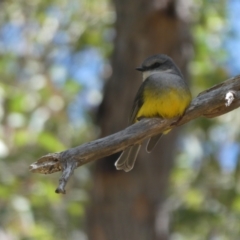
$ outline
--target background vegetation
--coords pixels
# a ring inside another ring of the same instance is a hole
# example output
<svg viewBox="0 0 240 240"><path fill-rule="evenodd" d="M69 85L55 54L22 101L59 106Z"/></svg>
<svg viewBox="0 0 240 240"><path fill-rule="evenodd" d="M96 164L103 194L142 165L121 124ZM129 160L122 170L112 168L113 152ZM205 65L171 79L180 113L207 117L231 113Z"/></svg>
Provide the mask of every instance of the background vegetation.
<svg viewBox="0 0 240 240"><path fill-rule="evenodd" d="M116 14L111 4L105 0L73 0L43 1L33 0L31 1L0 1L0 132L0 239L50 239L87 239L84 227L85 209L89 201L88 191L91 187L90 166L84 166L75 171L74 177L68 185L68 194L63 196L54 194L59 174L45 176L29 173L27 167L39 157L49 152L54 152L78 145L98 137L100 131L94 120L96 110L102 99L102 91L105 81L112 72L108 60L112 51L112 42L116 33L114 27ZM171 217L170 226L170 238L175 240L188 239L238 239L240 232L239 223L240 217L239 160L239 110L213 120L199 119L189 124L178 145L176 163L171 175L171 182L166 205ZM191 17L193 42L194 40L193 58L189 66L190 77L193 95L211 86L224 80L231 75L237 74L238 66L236 57L238 52L239 26L236 12L240 11L240 7L237 1L201 1L195 0L192 4Z"/></svg>

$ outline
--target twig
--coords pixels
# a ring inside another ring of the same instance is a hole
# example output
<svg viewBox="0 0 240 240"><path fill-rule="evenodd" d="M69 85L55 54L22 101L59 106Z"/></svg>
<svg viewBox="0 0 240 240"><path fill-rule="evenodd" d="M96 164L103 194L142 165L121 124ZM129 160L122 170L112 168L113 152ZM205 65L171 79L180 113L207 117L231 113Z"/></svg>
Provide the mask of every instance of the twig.
<svg viewBox="0 0 240 240"><path fill-rule="evenodd" d="M124 150L127 147L134 144L139 143L157 133L186 123L201 116L204 116L210 118L216 117L231 111L240 106L240 76L235 77L227 80L201 93L194 99L183 117L180 121L176 121L177 119L162 120L158 118L144 119L135 124L130 126L123 130L114 134L58 153L51 153L42 157L36 162L30 165L29 170L35 173L39 173L50 174L58 171L62 171L62 175L59 182L59 185L56 191L58 193L65 193L65 186L74 169L80 166L90 162Z"/></svg>

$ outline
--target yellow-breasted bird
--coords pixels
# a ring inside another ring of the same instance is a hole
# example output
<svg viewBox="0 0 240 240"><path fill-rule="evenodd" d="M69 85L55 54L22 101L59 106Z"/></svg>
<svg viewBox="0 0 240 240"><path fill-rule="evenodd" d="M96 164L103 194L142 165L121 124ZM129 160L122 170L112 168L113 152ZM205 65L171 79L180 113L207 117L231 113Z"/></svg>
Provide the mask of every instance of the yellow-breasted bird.
<svg viewBox="0 0 240 240"><path fill-rule="evenodd" d="M142 65L136 69L143 73L143 82L140 87L135 98L130 119L130 123L132 124L143 118L159 117L163 119L168 119L182 116L189 105L192 99L191 93L180 71L171 58L163 54L158 54L149 57L143 61ZM123 170L126 172L130 171L134 166L136 158L141 146L140 144L136 144L125 149L115 163L117 170ZM161 133L150 138L146 148L149 153L155 146L162 134ZM164 135L170 131L163 132Z"/></svg>

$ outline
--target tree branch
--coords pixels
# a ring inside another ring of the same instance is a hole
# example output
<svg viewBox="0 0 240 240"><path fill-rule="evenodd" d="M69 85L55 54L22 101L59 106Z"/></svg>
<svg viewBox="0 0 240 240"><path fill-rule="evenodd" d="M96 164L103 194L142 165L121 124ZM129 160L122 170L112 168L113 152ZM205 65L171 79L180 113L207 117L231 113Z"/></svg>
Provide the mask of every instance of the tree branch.
<svg viewBox="0 0 240 240"><path fill-rule="evenodd" d="M180 121L173 119L163 120L159 118L155 118L143 119L135 124L128 127L121 131L106 137L57 153L51 153L43 156L34 163L30 165L29 170L35 173L39 173L50 174L58 171L62 171L62 175L59 181L59 185L55 192L60 193L65 193L65 186L69 178L73 173L74 169L92 161L96 160L121 151L131 145L142 142L143 140L166 130L186 123L201 116L204 116L210 118L216 117L231 111L240 106L240 76L235 77L227 80L199 94L193 101Z"/></svg>

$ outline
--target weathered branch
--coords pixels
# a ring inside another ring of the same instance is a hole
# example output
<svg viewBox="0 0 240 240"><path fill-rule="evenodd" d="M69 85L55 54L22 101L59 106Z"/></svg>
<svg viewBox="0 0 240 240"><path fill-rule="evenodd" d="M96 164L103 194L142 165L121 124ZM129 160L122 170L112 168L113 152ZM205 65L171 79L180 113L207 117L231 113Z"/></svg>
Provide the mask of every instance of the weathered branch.
<svg viewBox="0 0 240 240"><path fill-rule="evenodd" d="M65 186L74 169L80 166L90 162L124 150L127 147L134 144L139 143L157 133L176 126L182 125L198 117L203 116L210 118L216 117L231 111L240 106L240 76L235 77L227 80L201 93L194 99L181 120L177 122L177 119L163 120L158 118L144 119L133 125L121 131L109 136L72 148L62 152L49 154L42 157L36 162L30 165L30 171L37 173L51 174L58 171L62 171L62 175L59 181L59 186L56 191L58 193L65 193Z"/></svg>

